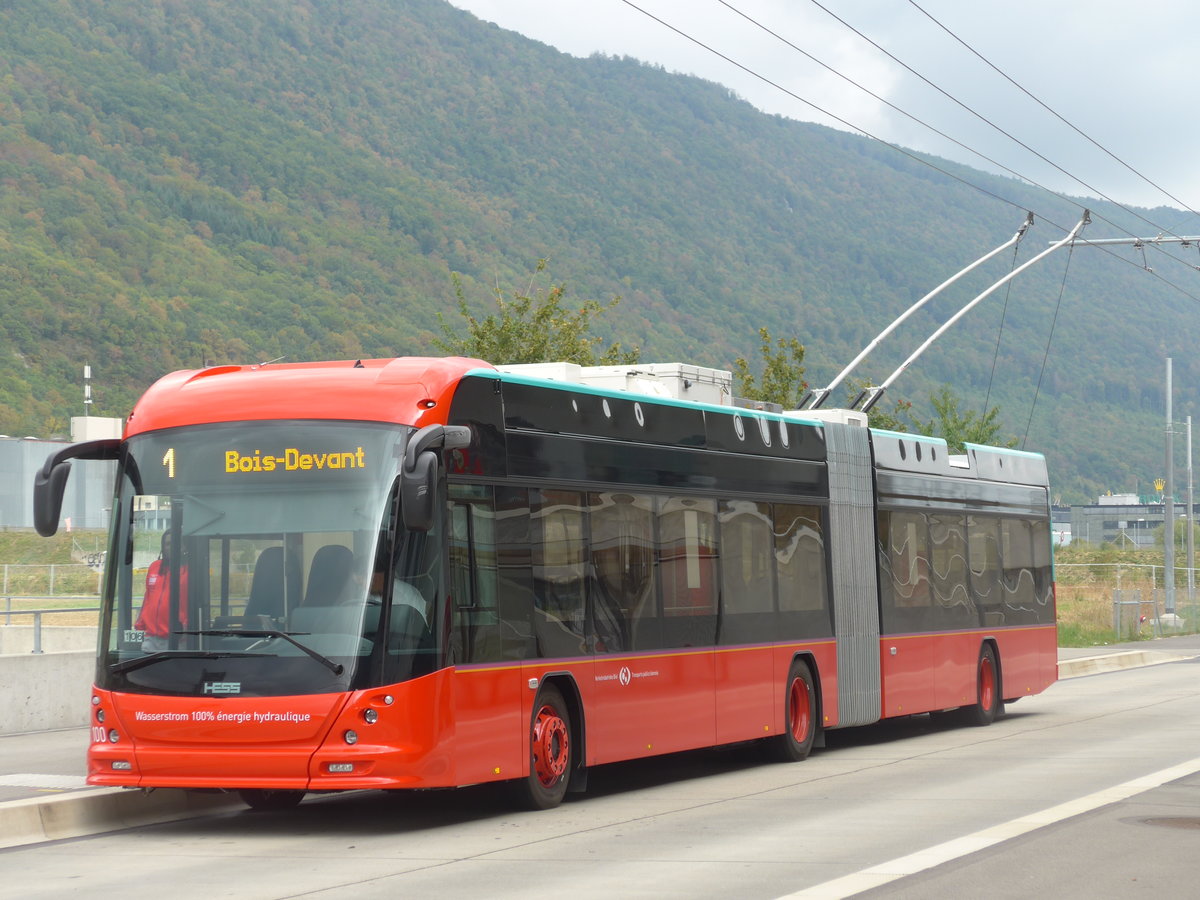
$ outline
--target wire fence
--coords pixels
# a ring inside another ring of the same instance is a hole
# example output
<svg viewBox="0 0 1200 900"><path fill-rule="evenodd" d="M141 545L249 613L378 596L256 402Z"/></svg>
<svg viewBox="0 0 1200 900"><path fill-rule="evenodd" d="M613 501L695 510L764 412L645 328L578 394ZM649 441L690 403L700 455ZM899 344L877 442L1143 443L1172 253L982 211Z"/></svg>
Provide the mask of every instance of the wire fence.
<svg viewBox="0 0 1200 900"><path fill-rule="evenodd" d="M1078 615L1071 606L1085 600L1092 609L1092 625L1111 614L1111 627L1114 640L1121 640L1200 632L1200 589L1196 569L1174 567L1174 585L1169 589L1164 585L1166 568L1162 565L1129 563L1056 564L1060 623L1065 616Z"/></svg>
<svg viewBox="0 0 1200 900"><path fill-rule="evenodd" d="M72 595L85 595L99 598L103 575L99 566L86 563L69 564L0 564L0 595L7 596L13 595L54 597Z"/></svg>

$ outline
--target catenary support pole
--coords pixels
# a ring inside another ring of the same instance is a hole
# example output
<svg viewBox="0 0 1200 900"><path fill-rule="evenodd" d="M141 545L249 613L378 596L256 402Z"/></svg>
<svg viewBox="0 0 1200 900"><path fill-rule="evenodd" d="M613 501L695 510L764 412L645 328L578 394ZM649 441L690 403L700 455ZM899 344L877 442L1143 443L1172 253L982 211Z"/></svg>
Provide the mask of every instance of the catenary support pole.
<svg viewBox="0 0 1200 900"><path fill-rule="evenodd" d="M1165 481L1164 504L1164 581L1165 613L1172 616L1175 612L1174 543L1174 506L1173 449L1172 358L1168 357L1166 361L1165 440Z"/></svg>
<svg viewBox="0 0 1200 900"><path fill-rule="evenodd" d="M1187 458L1186 462L1187 484L1186 502L1187 506L1186 522L1187 526L1187 600L1190 609L1194 611L1195 605L1194 548L1194 507L1193 484L1192 435L1192 420L1190 414L1186 418L1186 448Z"/></svg>

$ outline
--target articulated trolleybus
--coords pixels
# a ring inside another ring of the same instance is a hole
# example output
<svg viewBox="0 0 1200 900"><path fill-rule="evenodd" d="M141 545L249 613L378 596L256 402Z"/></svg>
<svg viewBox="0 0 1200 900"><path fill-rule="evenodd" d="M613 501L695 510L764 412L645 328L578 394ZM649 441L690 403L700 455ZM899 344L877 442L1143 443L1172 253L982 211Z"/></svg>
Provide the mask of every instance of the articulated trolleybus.
<svg viewBox="0 0 1200 900"><path fill-rule="evenodd" d="M533 808L552 808L598 764L757 739L783 760L802 760L826 730L921 713L946 713L987 725L1009 701L1040 692L1056 679L1056 635L1046 466L1039 455L979 446L952 457L941 440L869 429L860 414L763 413L730 404L727 372L677 365L584 369L568 365L500 370L472 358L402 359L220 367L169 374L149 389L128 418L123 438L70 445L51 456L35 480L35 515L40 533L55 533L72 458L117 461L91 722L88 782L99 785L235 790L254 808L284 808L313 791L450 787L509 779Z"/></svg>

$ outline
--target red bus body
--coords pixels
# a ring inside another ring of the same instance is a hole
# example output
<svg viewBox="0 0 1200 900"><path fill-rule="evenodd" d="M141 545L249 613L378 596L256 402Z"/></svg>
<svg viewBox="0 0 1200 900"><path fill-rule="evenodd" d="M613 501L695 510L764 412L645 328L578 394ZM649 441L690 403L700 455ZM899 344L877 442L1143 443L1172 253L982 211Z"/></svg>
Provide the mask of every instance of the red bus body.
<svg viewBox="0 0 1200 900"><path fill-rule="evenodd" d="M100 683L93 691L93 739L89 750L88 782L99 785L299 791L447 787L530 777L530 721L540 685L555 683L567 697L579 767L783 735L788 727L784 686L797 659L805 661L816 683L819 724L825 730L883 718L972 706L979 700L981 651L988 647L997 661L1003 700L1038 694L1057 678L1056 639L1052 594L1041 621L1015 625L1015 613L960 629L879 632L868 643L875 651L849 655L837 634L650 649L582 649L577 655L508 659L449 658L433 671L394 682L330 692L250 696L224 693L221 659L198 659L197 689L190 695L169 691L115 690ZM495 391L558 391L544 396L616 402L616 393L502 376L481 360L405 358L392 360L217 368L169 374L145 393L129 418L123 442L170 431L184 447L189 428L226 423L345 422L411 426L455 425L456 396L468 378L496 383ZM474 483L483 450L480 422L472 419L472 446L440 457L450 479ZM842 722L846 679L868 684L868 712ZM700 598L721 595L717 559L699 563L700 581L690 581ZM881 487L884 450L914 438L871 432L874 471ZM708 420L743 415L788 428L782 417L707 408ZM538 492L536 478L511 474L484 478L490 491L516 480ZM676 626L688 610L658 610L655 627ZM753 501L760 519L782 503L765 496ZM861 557L873 568L884 551L872 541ZM833 426L809 422L803 425L818 443ZM586 501L599 490L590 474L577 490ZM304 466L304 447L289 447L288 465ZM837 517L833 500L816 498L826 520ZM633 396L647 415L655 415L655 398ZM669 560L658 569L658 583L689 574L670 575ZM124 577L113 571L108 587L115 597ZM470 618L448 601L444 617ZM723 628L730 597L723 597L717 628ZM896 502L918 510L923 503L906 496ZM696 458L714 459L721 451L705 447ZM827 557L836 539L829 530L823 537ZM815 457L811 467L823 477L825 462ZM519 425L542 440L535 422ZM968 510L954 515L965 523L978 513ZM908 552L906 542L897 540L894 556ZM109 628L118 633L115 599ZM1033 597L1046 604L1041 581ZM869 674L850 673L848 659ZM977 496L987 496L987 487L971 487ZM127 671L139 678L150 666ZM443 636L459 626L444 624Z"/></svg>

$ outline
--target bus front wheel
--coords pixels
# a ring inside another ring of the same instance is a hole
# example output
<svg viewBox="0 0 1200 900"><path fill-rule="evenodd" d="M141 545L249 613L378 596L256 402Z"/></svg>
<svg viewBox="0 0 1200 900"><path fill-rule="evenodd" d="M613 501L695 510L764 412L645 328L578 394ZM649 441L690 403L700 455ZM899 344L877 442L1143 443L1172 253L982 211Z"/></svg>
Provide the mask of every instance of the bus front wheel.
<svg viewBox="0 0 1200 900"><path fill-rule="evenodd" d="M817 707L813 676L809 667L804 661L796 660L791 665L786 684L784 701L785 707L784 733L769 740L773 757L786 762L800 761L807 758L815 741L817 726Z"/></svg>
<svg viewBox="0 0 1200 900"><path fill-rule="evenodd" d="M553 808L560 804L567 790L573 760L574 750L569 711L560 691L552 685L545 685L539 693L535 702L530 726L530 771L523 783L524 800L530 808L541 810Z"/></svg>

